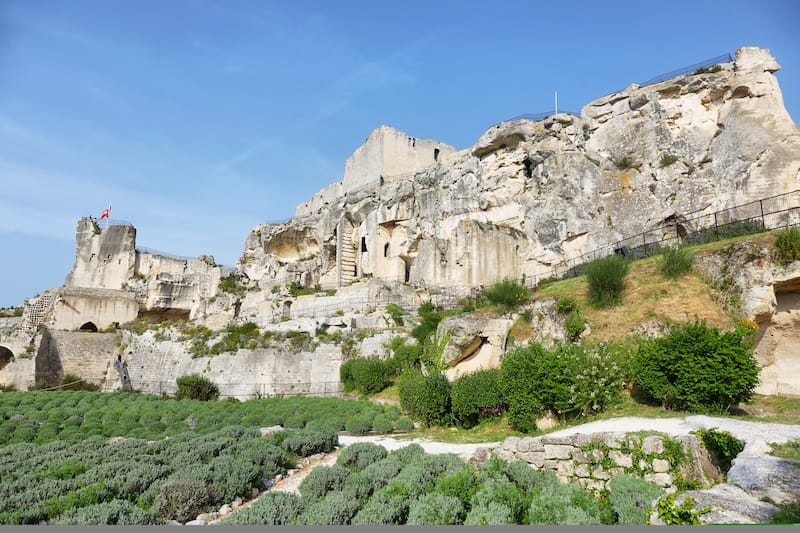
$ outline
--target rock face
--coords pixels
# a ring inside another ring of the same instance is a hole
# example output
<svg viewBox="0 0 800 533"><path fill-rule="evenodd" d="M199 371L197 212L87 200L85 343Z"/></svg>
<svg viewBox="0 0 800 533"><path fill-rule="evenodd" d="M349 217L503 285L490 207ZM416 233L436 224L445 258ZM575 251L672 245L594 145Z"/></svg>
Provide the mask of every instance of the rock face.
<svg viewBox="0 0 800 533"><path fill-rule="evenodd" d="M295 218L284 225L254 227L237 266L251 278L268 285L270 279L336 288L364 275L456 290L487 285L505 276L534 282L562 263L626 237L646 231L680 235L692 229L679 223L692 213L713 211L798 188L800 135L784 108L774 72L780 67L765 49L741 48L733 62L721 65L718 71L683 76L645 87L633 86L585 105L580 117L562 114L536 122L521 120L502 123L488 130L473 147L460 151L433 148L433 142L413 142L410 137L384 126L375 131L347 162L344 180L327 188L298 208ZM385 158L389 145L397 149L398 139L407 141L399 153L407 172L396 176Z"/></svg>

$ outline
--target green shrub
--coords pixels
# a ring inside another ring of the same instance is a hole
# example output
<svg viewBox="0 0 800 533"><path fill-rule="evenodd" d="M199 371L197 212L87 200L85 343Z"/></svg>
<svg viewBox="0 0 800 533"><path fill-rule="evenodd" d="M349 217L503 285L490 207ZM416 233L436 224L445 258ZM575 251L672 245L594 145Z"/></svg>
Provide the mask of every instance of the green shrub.
<svg viewBox="0 0 800 533"><path fill-rule="evenodd" d="M463 507L461 502L458 498L435 492L426 494L420 497L412 503L409 508L408 518L406 523L410 525L451 525L458 524L461 515L463 511Z"/></svg>
<svg viewBox="0 0 800 533"><path fill-rule="evenodd" d="M533 494L528 512L528 516L530 524L558 524L571 525L602 524L600 502L588 491L575 484L557 484L547 484Z"/></svg>
<svg viewBox="0 0 800 533"><path fill-rule="evenodd" d="M398 384L398 391L402 408L412 416L421 420L429 426L435 424L446 425L450 418L450 383L443 374L435 373L425 376L418 372L411 371L403 374L400 378Z"/></svg>
<svg viewBox="0 0 800 533"><path fill-rule="evenodd" d="M250 507L240 510L227 516L219 522L223 525L287 525L294 521L301 511L300 497L293 493L270 491L260 496Z"/></svg>
<svg viewBox="0 0 800 533"><path fill-rule="evenodd" d="M219 389L215 384L205 377L195 374L192 375L182 376L176 379L178 390L176 394L176 399L189 399L205 401L217 400L219 396Z"/></svg>
<svg viewBox="0 0 800 533"><path fill-rule="evenodd" d="M372 443L365 442L363 443L354 443L344 449L338 458L336 464L354 471L361 471L368 466L386 458L388 454L387 450L383 447Z"/></svg>
<svg viewBox="0 0 800 533"><path fill-rule="evenodd" d="M588 345L564 344L558 345L552 350L545 350L540 344L534 344L507 353L501 363L499 384L508 402L508 413L511 424L522 432L534 432L536 418L550 411L565 419L580 417L601 412L618 399L624 380L624 366L621 361L624 354L611 350L606 344Z"/></svg>
<svg viewBox="0 0 800 533"><path fill-rule="evenodd" d="M462 503L462 508L466 510L469 506L478 487L477 479L473 470L467 467L449 475L444 475L439 478L436 483L435 490L440 493L452 497L456 498Z"/></svg>
<svg viewBox="0 0 800 533"><path fill-rule="evenodd" d="M390 373L394 376L402 374L402 372L409 370L419 369L422 355L422 343L412 344L407 344L403 343L394 347L390 365Z"/></svg>
<svg viewBox="0 0 800 533"><path fill-rule="evenodd" d="M301 515L295 521L301 525L315 526L319 525L324 526L349 525L352 518L359 511L359 501L346 492L342 491L329 492L325 498L310 505L308 509Z"/></svg>
<svg viewBox="0 0 800 533"><path fill-rule="evenodd" d="M317 499L322 498L331 491L336 491L342 489L351 473L351 470L340 465L336 464L331 466L319 466L313 469L300 483L298 490L303 498L312 498Z"/></svg>
<svg viewBox="0 0 800 533"><path fill-rule="evenodd" d="M281 445L284 449L292 453L305 457L319 453L330 453L338 444L338 433L335 429L322 427L313 429L305 429L288 433L286 437L282 440Z"/></svg>
<svg viewBox="0 0 800 533"><path fill-rule="evenodd" d="M391 433L393 429L393 422L391 418L386 414L376 415L373 421L372 426L373 431L380 433Z"/></svg>
<svg viewBox="0 0 800 533"><path fill-rule="evenodd" d="M716 428L700 429L696 432L706 448L711 452L722 472L727 473L731 466L732 462L744 449L744 443L726 431L717 430Z"/></svg>
<svg viewBox="0 0 800 533"><path fill-rule="evenodd" d="M217 500L212 488L207 486L205 482L198 479L175 479L162 485L153 505L153 510L158 517L165 520L173 519L182 522L195 519L197 515L208 510Z"/></svg>
<svg viewBox="0 0 800 533"><path fill-rule="evenodd" d="M577 300L573 297L569 296L565 296L558 299L556 303L556 310L559 314L564 315L568 315L574 311L578 308Z"/></svg>
<svg viewBox="0 0 800 533"><path fill-rule="evenodd" d="M55 523L59 525L146 525L155 523L155 518L149 513L127 501L117 499L111 501L78 508L73 508L61 515Z"/></svg>
<svg viewBox="0 0 800 533"><path fill-rule="evenodd" d="M487 503L483 503L473 506L467 515L464 521L464 525L499 525L514 524L511 510L506 506L500 503L493 501Z"/></svg>
<svg viewBox="0 0 800 533"><path fill-rule="evenodd" d="M343 384L344 391L349 392L356 391L364 395L374 394L383 390L391 383L389 374L386 363L376 355L371 357L355 357L348 360L340 366L340 378Z"/></svg>
<svg viewBox="0 0 800 533"><path fill-rule="evenodd" d="M670 494L661 498L657 504L657 514L663 520L666 525L701 525L700 516L709 512L710 508L704 508L697 511L694 507L695 503L692 498L687 496L679 507L675 502L676 494Z"/></svg>
<svg viewBox="0 0 800 533"><path fill-rule="evenodd" d="M751 332L741 327L733 331L722 333L716 328L697 321L677 326L665 337L642 341L632 363L634 383L645 396L658 401L666 408L695 411L726 412L730 406L750 400L758 383L759 365L751 353L749 337Z"/></svg>
<svg viewBox="0 0 800 533"><path fill-rule="evenodd" d="M502 307L507 310L517 307L527 301L530 296L530 291L525 285L515 280L506 278L494 284L485 290L483 296L491 303Z"/></svg>
<svg viewBox="0 0 800 533"><path fill-rule="evenodd" d="M373 421L375 417L374 413L366 411L347 418L345 424L345 430L351 434L362 435L367 433L372 429Z"/></svg>
<svg viewBox="0 0 800 533"><path fill-rule="evenodd" d="M661 256L660 271L666 278L676 279L691 270L693 261L692 256L687 252L685 248L679 247L666 247L661 250Z"/></svg>
<svg viewBox="0 0 800 533"><path fill-rule="evenodd" d="M523 499L522 494L517 485L508 480L506 477L497 477L487 479L475 494L472 500L472 508L481 507L488 507L489 503L493 502L498 503L509 509L512 523L519 523L522 517L523 509Z"/></svg>
<svg viewBox="0 0 800 533"><path fill-rule="evenodd" d="M438 325L442 318L441 313L437 312L435 307L430 300L421 304L418 309L418 315L420 319L420 324L413 329L411 334L417 341L420 347L431 334L436 331Z"/></svg>
<svg viewBox="0 0 800 533"><path fill-rule="evenodd" d="M649 515L655 501L664 493L664 489L655 484L633 476L625 474L613 477L609 483L609 499L618 518L617 522L622 525L628 525L647 524Z"/></svg>
<svg viewBox="0 0 800 533"><path fill-rule="evenodd" d="M528 463L522 460L516 460L505 466L504 471L505 475L520 488L523 493L530 494L544 486L558 483L557 477L554 471L550 470L532 468Z"/></svg>
<svg viewBox="0 0 800 533"><path fill-rule="evenodd" d="M403 417L399 417L394 423L394 428L396 431L407 432L414 430L414 423L410 419Z"/></svg>
<svg viewBox="0 0 800 533"><path fill-rule="evenodd" d="M370 492L374 492L384 487L402 470L404 463L396 457L388 457L370 464L363 468L362 472L369 485Z"/></svg>
<svg viewBox="0 0 800 533"><path fill-rule="evenodd" d="M505 409L507 403L498 383L499 369L491 369L489 370L480 370L457 379L451 384L451 406L453 417L466 428L477 424L480 419L500 415Z"/></svg>
<svg viewBox="0 0 800 533"><path fill-rule="evenodd" d="M778 262L784 265L787 265L800 258L800 228L795 227L791 227L778 231L774 247L774 253Z"/></svg>
<svg viewBox="0 0 800 533"><path fill-rule="evenodd" d="M352 525L400 525L405 523L408 515L409 505L407 500L403 495L394 493L385 488L380 490L374 494L364 506L353 518Z"/></svg>
<svg viewBox="0 0 800 533"><path fill-rule="evenodd" d="M612 307L620 303L625 286L625 278L629 269L629 263L621 256L614 254L595 260L586 265L585 270L589 288L588 297L590 303L594 306L600 308Z"/></svg>
<svg viewBox="0 0 800 533"><path fill-rule="evenodd" d="M405 314L403 310L399 305L390 303L386 305L386 311L390 316L396 326L404 326L403 314Z"/></svg>
<svg viewBox="0 0 800 533"><path fill-rule="evenodd" d="M568 315L565 321L565 327L567 340L571 342L576 342L580 337L586 327L587 321L576 308Z"/></svg>

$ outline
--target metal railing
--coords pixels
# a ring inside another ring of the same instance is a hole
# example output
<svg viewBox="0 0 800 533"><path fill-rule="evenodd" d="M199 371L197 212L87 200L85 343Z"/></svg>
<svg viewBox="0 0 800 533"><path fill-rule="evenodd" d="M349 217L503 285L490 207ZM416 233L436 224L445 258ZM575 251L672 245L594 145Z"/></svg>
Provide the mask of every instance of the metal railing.
<svg viewBox="0 0 800 533"><path fill-rule="evenodd" d="M733 57L729 52L703 61L662 74L647 80L639 84L641 87L658 83L676 77L694 73L700 69L711 67L716 65L733 61Z"/></svg>
<svg viewBox="0 0 800 533"><path fill-rule="evenodd" d="M518 120L528 120L533 122L537 122L558 114L565 114L580 117L580 113L566 110L551 110L533 114L522 114L502 121L492 125L488 129L495 127L503 123Z"/></svg>
<svg viewBox="0 0 800 533"><path fill-rule="evenodd" d="M539 273L525 281L528 286L535 287L543 279L562 279L581 275L586 264L594 260L616 253L630 258L639 259L656 254L662 246L676 244L692 245L719 240L739 235L755 233L800 224L800 189L789 193L769 197L709 213L698 211L686 215L662 222L659 226L558 263L549 271Z"/></svg>
<svg viewBox="0 0 800 533"><path fill-rule="evenodd" d="M143 253L147 254L160 256L173 259L184 260L186 261L196 259L196 257L181 256L169 253L146 247L137 246L135 250L138 253Z"/></svg>

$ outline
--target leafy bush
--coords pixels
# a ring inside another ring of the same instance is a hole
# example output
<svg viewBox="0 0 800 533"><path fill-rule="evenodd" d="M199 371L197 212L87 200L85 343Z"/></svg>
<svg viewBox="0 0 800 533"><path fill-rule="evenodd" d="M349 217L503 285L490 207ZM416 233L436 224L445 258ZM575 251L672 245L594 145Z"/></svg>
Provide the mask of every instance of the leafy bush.
<svg viewBox="0 0 800 533"><path fill-rule="evenodd" d="M363 442L365 443L355 443L346 447L338 457L336 464L354 471L360 471L372 464L387 458L388 452L384 447L371 443Z"/></svg>
<svg viewBox="0 0 800 533"><path fill-rule="evenodd" d="M744 449L744 443L730 433L712 428L707 429L701 428L696 432L704 445L713 455L718 465L723 473L727 473L731 466L732 462Z"/></svg>
<svg viewBox="0 0 800 533"><path fill-rule="evenodd" d="M559 314L564 315L568 315L577 309L578 309L577 300L573 297L569 296L565 296L558 299L556 303L556 310Z"/></svg>
<svg viewBox="0 0 800 533"><path fill-rule="evenodd" d="M664 489L655 484L633 476L623 474L613 477L609 483L609 498L617 517L617 523L625 525L647 524L650 511L655 501L664 493Z"/></svg>
<svg viewBox="0 0 800 533"><path fill-rule="evenodd" d="M215 384L205 377L195 374L192 375L182 376L176 379L178 390L176 394L176 399L190 399L204 401L209 401L218 399L219 395L219 389Z"/></svg>
<svg viewBox="0 0 800 533"><path fill-rule="evenodd" d="M525 285L515 280L506 278L494 284L485 290L483 295L487 300L493 304L498 305L508 310L519 306L526 302L530 296L530 291Z"/></svg>
<svg viewBox="0 0 800 533"><path fill-rule="evenodd" d="M610 350L606 344L590 345L560 344L551 350L546 350L538 343L507 353L501 364L499 383L508 401L508 413L511 424L520 431L530 432L536 429L535 419L549 411L568 419L601 412L618 399L623 384L624 368L620 360L623 354Z"/></svg>
<svg viewBox="0 0 800 533"><path fill-rule="evenodd" d="M571 342L576 342L580 337L586 327L587 321L580 312L576 309L568 315L565 321L565 327L567 340Z"/></svg>
<svg viewBox="0 0 800 533"><path fill-rule="evenodd" d="M440 313L436 311L435 307L430 300L421 304L418 309L418 315L420 318L420 324L413 329L411 334L417 341L420 346L434 332L435 332L442 317Z"/></svg>
<svg viewBox="0 0 800 533"><path fill-rule="evenodd" d="M405 314L403 310L399 305L390 303L386 307L386 312L389 314L396 326L404 326L403 314Z"/></svg>
<svg viewBox="0 0 800 533"><path fill-rule="evenodd" d="M363 508L353 517L352 525L397 525L404 524L408 515L409 505L407 499L401 494L393 493L388 489L381 489L373 495Z"/></svg>
<svg viewBox="0 0 800 533"><path fill-rule="evenodd" d="M589 286L588 299L593 306L600 308L612 307L620 303L625 286L625 278L629 269L629 263L621 256L614 254L593 261L586 265L585 272Z"/></svg>
<svg viewBox="0 0 800 533"><path fill-rule="evenodd" d="M436 483L436 491L445 495L456 498L461 502L463 510L469 508L472 499L477 490L478 483L474 471L468 467L451 474L441 476Z"/></svg>
<svg viewBox="0 0 800 533"><path fill-rule="evenodd" d="M709 512L710 508L706 508L698 510L694 508L695 503L693 499L687 496L680 506L675 504L675 494L670 494L661 498L657 504L657 512L659 517L663 520L666 525L701 525L700 516Z"/></svg>
<svg viewBox="0 0 800 533"><path fill-rule="evenodd" d="M373 412L366 411L347 418L345 425L345 430L352 434L366 434L371 430L375 416Z"/></svg>
<svg viewBox="0 0 800 533"><path fill-rule="evenodd" d="M230 514L219 522L224 525L287 525L294 521L301 511L300 497L293 493L270 491L261 496L249 507Z"/></svg>
<svg viewBox="0 0 800 533"><path fill-rule="evenodd" d="M329 492L325 498L310 505L308 509L301 515L297 517L296 523L303 525L319 525L323 526L340 525L349 525L352 518L359 511L359 502L348 493L343 491Z"/></svg>
<svg viewBox="0 0 800 533"><path fill-rule="evenodd" d="M438 424L445 425L449 422L450 406L450 383L443 374L435 373L425 376L418 372L411 371L403 374L400 378L398 384L398 391L402 407L412 416L420 419L428 425Z"/></svg>
<svg viewBox="0 0 800 533"><path fill-rule="evenodd" d="M467 515L464 521L464 525L505 525L514 523L511 510L506 506L500 503L493 501L487 503L483 503L473 506Z"/></svg>
<svg viewBox="0 0 800 533"><path fill-rule="evenodd" d="M488 507L491 502L500 504L510 510L511 523L519 523L523 512L523 499L522 494L517 486L505 477L497 477L487 479L475 494L472 500L472 508Z"/></svg>
<svg viewBox="0 0 800 533"><path fill-rule="evenodd" d="M364 467L362 471L370 486L370 492L374 492L386 486L402 469L405 466L402 460L390 456Z"/></svg>
<svg viewBox="0 0 800 533"><path fill-rule="evenodd" d="M319 453L330 453L338 444L338 433L335 429L322 427L317 429L304 429L299 431L287 432L287 436L282 439L281 446L289 452L305 457Z"/></svg>
<svg viewBox="0 0 800 533"><path fill-rule="evenodd" d="M794 227L789 227L778 232L774 246L774 250L775 256L780 264L787 265L800 258L800 228Z"/></svg>
<svg viewBox="0 0 800 533"><path fill-rule="evenodd" d="M313 469L301 482L298 488L301 495L305 498L313 498L318 499L324 497L329 491L337 491L344 487L345 483L352 472L343 466L337 464L330 466L319 466Z"/></svg>
<svg viewBox="0 0 800 533"><path fill-rule="evenodd" d="M116 499L111 501L78 508L72 508L59 517L55 524L60 525L144 525L153 524L155 519L151 514L125 500Z"/></svg>
<svg viewBox="0 0 800 533"><path fill-rule="evenodd" d="M388 415L382 414L375 416L372 424L372 428L375 432L382 433L391 433L393 429L393 421Z"/></svg>
<svg viewBox="0 0 800 533"><path fill-rule="evenodd" d="M414 430L414 423L410 419L403 417L399 417L394 423L394 429L397 431L408 432Z"/></svg>
<svg viewBox="0 0 800 533"><path fill-rule="evenodd" d="M165 520L173 519L182 522L194 519L200 513L207 511L216 500L216 496L211 488L204 482L197 479L175 479L162 485L154 503L153 509L156 515Z"/></svg>
<svg viewBox="0 0 800 533"><path fill-rule="evenodd" d="M693 261L692 256L688 254L685 248L679 247L664 247L661 252L660 272L667 278L676 279L691 270Z"/></svg>
<svg viewBox="0 0 800 533"><path fill-rule="evenodd" d="M410 505L408 515L407 524L412 525L451 525L458 524L460 516L463 510L462 503L458 498L439 493L432 492L421 496Z"/></svg>
<svg viewBox="0 0 800 533"><path fill-rule="evenodd" d="M759 366L751 352L749 337L751 332L742 327L722 334L717 328L696 321L676 327L665 337L642 341L633 361L633 375L636 386L645 396L662 403L663 407L682 410L724 412L731 406L750 399L758 382Z"/></svg>
<svg viewBox="0 0 800 533"><path fill-rule="evenodd" d="M355 357L348 360L340 366L340 378L343 384L344 391L349 392L356 391L364 395L367 395L382 391L390 384L390 377L386 363L376 355L371 357Z"/></svg>
<svg viewBox="0 0 800 533"><path fill-rule="evenodd" d="M600 505L593 495L576 484L557 484L547 484L533 494L528 513L530 524L558 524L571 525L598 524L602 523L600 515L601 511Z"/></svg>
<svg viewBox="0 0 800 533"><path fill-rule="evenodd" d="M505 410L506 404L505 398L498 383L499 369L491 369L489 370L480 370L457 379L451 384L451 405L453 417L465 427L476 425L480 419L490 416L497 416Z"/></svg>

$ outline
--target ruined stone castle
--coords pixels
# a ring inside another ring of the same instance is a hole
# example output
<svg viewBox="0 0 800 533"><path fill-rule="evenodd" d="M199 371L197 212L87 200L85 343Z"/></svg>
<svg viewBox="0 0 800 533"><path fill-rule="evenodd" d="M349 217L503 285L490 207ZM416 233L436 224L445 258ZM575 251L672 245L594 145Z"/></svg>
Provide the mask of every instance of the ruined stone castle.
<svg viewBox="0 0 800 533"><path fill-rule="evenodd" d="M608 253L624 239L636 235L643 240L678 239L701 228L709 214L800 189L800 133L785 109L775 73L780 67L767 50L745 46L727 63L645 86L634 85L586 104L579 115L560 113L536 121L524 118L496 124L464 151L437 141L416 138L385 125L376 129L345 163L343 177L299 205L286 223L257 225L250 231L235 269L217 265L211 256L181 258L137 249L135 228L127 223L98 226L91 220L77 221L75 263L63 285L27 301L21 317L0 318L0 382L24 388L37 380L55 382L66 373L77 374L112 391L120 386L112 361L117 354L125 359L134 389L172 393L176 376L202 373L220 385L224 395L338 394L338 370L343 358L353 353L384 355L386 341L402 333L390 319L385 307L392 303L410 315L424 300L449 306L502 278L520 279L533 288L542 278L559 276L585 258ZM304 332L312 343L251 347L210 357L191 357L187 338L167 328L136 333L116 327L139 319L169 324L187 320L217 332L232 324L254 322L262 331ZM449 349L450 377L499 363L511 319L496 319L467 327ZM744 314L767 325L776 312L800 312L800 308L779 309L774 278L782 276L777 293L794 295L793 272L765 274L745 288ZM764 365L800 366L795 344L764 355ZM774 382L761 383L765 392L800 395L800 384L777 371ZM346 351L338 344L312 340L357 333ZM781 223L796 223L794 211L786 210Z"/></svg>

